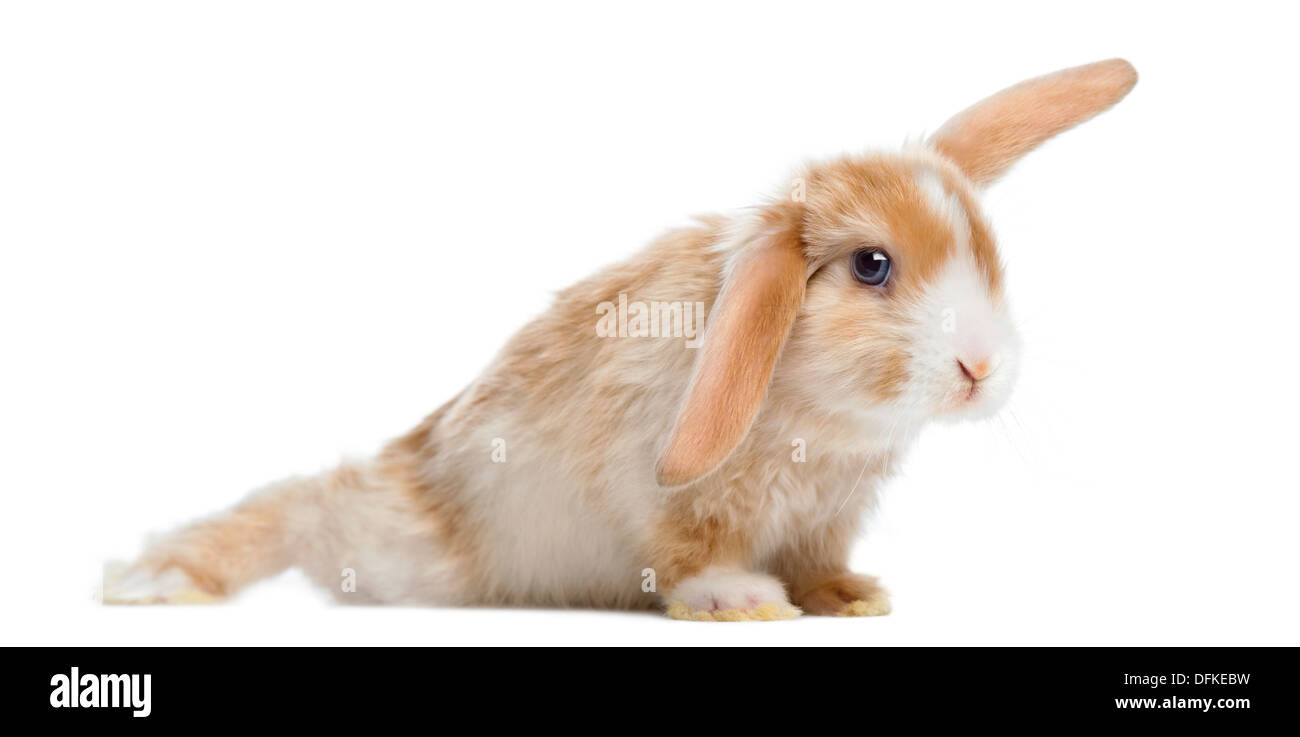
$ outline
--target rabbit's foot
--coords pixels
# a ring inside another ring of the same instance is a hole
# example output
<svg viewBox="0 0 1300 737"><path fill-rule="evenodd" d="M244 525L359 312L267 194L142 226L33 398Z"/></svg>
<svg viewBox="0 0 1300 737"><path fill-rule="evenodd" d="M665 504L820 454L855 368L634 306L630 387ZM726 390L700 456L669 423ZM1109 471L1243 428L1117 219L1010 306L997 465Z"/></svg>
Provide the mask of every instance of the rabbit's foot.
<svg viewBox="0 0 1300 737"><path fill-rule="evenodd" d="M120 564L107 564L104 569L102 596L102 603L108 605L189 604L209 604L219 602L221 598L201 588L181 568L169 567L159 571L152 571L139 566L127 566Z"/></svg>
<svg viewBox="0 0 1300 737"><path fill-rule="evenodd" d="M875 577L849 573L840 573L821 578L797 591L796 602L809 614L837 616L877 616L889 614L891 607L888 594Z"/></svg>
<svg viewBox="0 0 1300 737"><path fill-rule="evenodd" d="M712 568L684 581L673 589L666 598L668 602L667 613L671 618L695 621L769 621L795 618L801 614L799 609L790 604L781 582L770 576L733 569Z"/></svg>

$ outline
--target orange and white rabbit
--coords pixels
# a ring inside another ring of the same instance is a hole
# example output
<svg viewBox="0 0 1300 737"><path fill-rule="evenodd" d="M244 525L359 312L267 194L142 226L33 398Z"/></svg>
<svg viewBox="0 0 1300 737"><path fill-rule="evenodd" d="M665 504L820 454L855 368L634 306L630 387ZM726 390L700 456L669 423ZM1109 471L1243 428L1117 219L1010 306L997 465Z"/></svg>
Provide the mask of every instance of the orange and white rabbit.
<svg viewBox="0 0 1300 737"><path fill-rule="evenodd" d="M1017 370L1017 338L1009 317L1003 271L990 227L980 212L979 193L1039 143L1113 106L1136 84L1136 71L1124 60L1110 60L1058 72L1005 89L954 117L924 143L900 152L847 157L805 167L784 196L735 218L710 218L669 233L632 258L562 291L549 311L520 330L479 378L370 461L269 485L227 511L159 538L134 564L105 577L105 602L176 602L215 599L295 565L345 602L445 605L522 605L663 608L674 617L707 620L778 619L800 615L877 615L889 612L889 598L876 580L846 567L855 534L879 487L926 421L988 415L1006 399ZM692 305L708 310L704 333L691 338Z"/></svg>

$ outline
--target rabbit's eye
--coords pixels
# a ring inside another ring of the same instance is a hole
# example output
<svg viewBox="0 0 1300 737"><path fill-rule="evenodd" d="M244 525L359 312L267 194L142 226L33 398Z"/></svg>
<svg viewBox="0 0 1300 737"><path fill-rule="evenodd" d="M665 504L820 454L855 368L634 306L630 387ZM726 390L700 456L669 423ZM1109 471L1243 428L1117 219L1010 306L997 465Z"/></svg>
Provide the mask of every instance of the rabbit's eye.
<svg viewBox="0 0 1300 737"><path fill-rule="evenodd" d="M852 257L852 268L854 276L859 282L872 286L881 286L885 284L891 272L891 265L889 257L884 251L877 249L863 249L855 252Z"/></svg>

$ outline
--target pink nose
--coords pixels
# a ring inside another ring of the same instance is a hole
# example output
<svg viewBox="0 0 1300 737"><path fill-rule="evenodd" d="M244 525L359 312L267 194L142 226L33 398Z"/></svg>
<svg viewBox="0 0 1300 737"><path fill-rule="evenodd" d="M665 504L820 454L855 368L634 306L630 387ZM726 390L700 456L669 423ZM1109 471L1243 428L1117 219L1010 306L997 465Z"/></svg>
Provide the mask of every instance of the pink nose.
<svg viewBox="0 0 1300 737"><path fill-rule="evenodd" d="M973 382L977 382L987 377L991 372L991 366L989 361L985 359L968 363L958 358L957 362L963 374Z"/></svg>

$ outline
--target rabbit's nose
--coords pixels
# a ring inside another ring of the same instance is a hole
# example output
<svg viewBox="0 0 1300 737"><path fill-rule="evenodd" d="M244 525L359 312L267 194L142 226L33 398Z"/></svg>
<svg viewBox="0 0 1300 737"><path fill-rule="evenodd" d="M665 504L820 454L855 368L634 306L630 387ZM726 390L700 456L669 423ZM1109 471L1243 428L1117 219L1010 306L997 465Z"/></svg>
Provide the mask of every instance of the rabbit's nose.
<svg viewBox="0 0 1300 737"><path fill-rule="evenodd" d="M987 359L983 359L976 361L963 361L961 358L956 360L963 374L973 382L977 382L987 377L992 371L992 363Z"/></svg>

